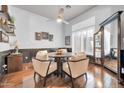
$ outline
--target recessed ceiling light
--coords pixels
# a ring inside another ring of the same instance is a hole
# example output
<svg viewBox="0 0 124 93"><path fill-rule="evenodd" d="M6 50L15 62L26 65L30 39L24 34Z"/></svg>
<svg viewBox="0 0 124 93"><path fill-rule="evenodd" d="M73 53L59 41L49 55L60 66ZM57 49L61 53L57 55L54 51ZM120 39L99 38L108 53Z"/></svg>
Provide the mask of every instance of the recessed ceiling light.
<svg viewBox="0 0 124 93"><path fill-rule="evenodd" d="M72 7L70 5L66 5L66 8L69 9Z"/></svg>

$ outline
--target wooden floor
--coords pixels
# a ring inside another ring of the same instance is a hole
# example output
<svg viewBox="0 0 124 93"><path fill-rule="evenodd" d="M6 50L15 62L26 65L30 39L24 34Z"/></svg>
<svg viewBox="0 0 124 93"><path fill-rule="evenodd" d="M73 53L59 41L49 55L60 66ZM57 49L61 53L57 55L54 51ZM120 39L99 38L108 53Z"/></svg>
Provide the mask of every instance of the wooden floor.
<svg viewBox="0 0 124 93"><path fill-rule="evenodd" d="M118 67L117 63L118 65L117 60L113 60L115 59L111 60L105 61L104 66L116 73L118 72L117 66Z"/></svg>
<svg viewBox="0 0 124 93"><path fill-rule="evenodd" d="M85 80L85 76L84 78L83 76L79 78L74 81L74 84L76 88L119 88L117 87L121 88L124 87L124 86L123 86L119 84L118 83L116 75L109 71L104 68L91 64L89 65L88 74L88 79L87 83ZM6 88L10 87L15 88L42 88L43 80L37 76L36 78L36 82L34 82L33 76L34 70L33 72L32 64L24 64L24 70L19 72L8 74L4 76L1 77L0 82L0 87L2 88ZM49 88L70 88L71 86L71 82L69 77L67 76L64 78L58 77L54 75L51 75L47 80L47 82L46 87Z"/></svg>

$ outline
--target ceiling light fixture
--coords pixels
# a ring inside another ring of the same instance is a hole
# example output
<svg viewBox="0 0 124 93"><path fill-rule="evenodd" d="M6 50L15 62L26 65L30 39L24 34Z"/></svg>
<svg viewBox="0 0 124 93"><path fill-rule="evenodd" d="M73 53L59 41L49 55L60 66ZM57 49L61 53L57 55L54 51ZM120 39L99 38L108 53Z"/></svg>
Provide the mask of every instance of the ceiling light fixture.
<svg viewBox="0 0 124 93"><path fill-rule="evenodd" d="M56 20L58 23L62 23L69 24L65 19L64 21L64 8L60 8L58 12L58 15ZM69 7L68 5L67 7Z"/></svg>
<svg viewBox="0 0 124 93"><path fill-rule="evenodd" d="M60 23L62 22L62 19L61 18L57 18L57 22Z"/></svg>

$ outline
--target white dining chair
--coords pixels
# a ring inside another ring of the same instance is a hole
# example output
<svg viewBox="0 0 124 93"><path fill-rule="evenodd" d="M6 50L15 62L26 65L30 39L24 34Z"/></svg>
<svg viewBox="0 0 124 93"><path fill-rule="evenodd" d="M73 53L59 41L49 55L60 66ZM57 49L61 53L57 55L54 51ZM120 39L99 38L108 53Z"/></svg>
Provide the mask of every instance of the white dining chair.
<svg viewBox="0 0 124 93"><path fill-rule="evenodd" d="M46 49L45 51L41 51L37 52L37 53L35 58L32 58L32 61L34 69L34 81L35 79L36 74L40 75L43 79L44 77L44 82L43 86L45 86L46 85L46 81L48 76L53 73L57 70L57 65L54 61L53 63L51 59L50 61L49 58Z"/></svg>
<svg viewBox="0 0 124 93"><path fill-rule="evenodd" d="M90 60L86 57L87 56L81 53L78 54L73 56L69 59L68 60L67 62L63 64L63 72L69 76L70 78L71 76L72 86L73 88L74 86L73 80L78 78L79 77L83 76L84 74L86 78L86 82L87 80L87 72L89 61Z"/></svg>

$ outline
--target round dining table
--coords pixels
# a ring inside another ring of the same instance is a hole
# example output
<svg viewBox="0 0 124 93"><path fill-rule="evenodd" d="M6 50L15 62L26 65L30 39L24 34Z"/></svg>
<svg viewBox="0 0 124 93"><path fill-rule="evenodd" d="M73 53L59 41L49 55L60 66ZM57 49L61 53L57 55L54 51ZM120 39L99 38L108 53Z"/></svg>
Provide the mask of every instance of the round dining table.
<svg viewBox="0 0 124 93"><path fill-rule="evenodd" d="M65 59L66 62L70 56L71 57L73 54L72 52L69 52L61 54L56 54L56 52L51 52L53 53L49 53L48 56L51 58L55 58L55 59L57 63L57 76L61 75L62 77L62 73L63 65L62 59Z"/></svg>

